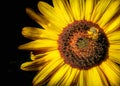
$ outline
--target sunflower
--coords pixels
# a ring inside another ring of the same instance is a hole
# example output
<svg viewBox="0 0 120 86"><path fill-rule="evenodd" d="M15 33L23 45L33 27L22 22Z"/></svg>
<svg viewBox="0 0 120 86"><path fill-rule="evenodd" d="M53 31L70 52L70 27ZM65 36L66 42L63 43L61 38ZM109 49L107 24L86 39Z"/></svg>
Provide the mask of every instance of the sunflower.
<svg viewBox="0 0 120 86"><path fill-rule="evenodd" d="M37 73L33 80L33 86L39 86L43 85L52 86L120 86L120 65L119 67L120 61L120 0L52 0L53 4L51 5L45 2L41 1L38 2L38 9L40 12L36 12L30 8L26 8L26 11L30 17L38 23L42 28L32 27L23 27L22 33L24 37L31 39L31 41L27 43L20 45L18 48L22 50L29 50L30 54L31 60L22 64L21 65L21 69L27 71L37 71Z"/></svg>

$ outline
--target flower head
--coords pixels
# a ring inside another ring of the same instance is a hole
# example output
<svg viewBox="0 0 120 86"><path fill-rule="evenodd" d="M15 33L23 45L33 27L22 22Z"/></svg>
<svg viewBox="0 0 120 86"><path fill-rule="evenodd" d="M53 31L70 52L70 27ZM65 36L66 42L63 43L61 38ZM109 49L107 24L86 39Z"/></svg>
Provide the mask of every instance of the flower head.
<svg viewBox="0 0 120 86"><path fill-rule="evenodd" d="M33 85L36 86L46 85L51 86L107 86L118 86L120 83L120 66L119 68L120 60L120 13L119 15L120 7L120 1L118 0L53 0L53 6L50 5L45 2L41 1L39 1L38 6L38 8L41 13L41 14L36 13L32 10L30 8L26 8L26 11L30 17L36 21L43 28L31 27L24 27L22 31L23 36L24 36L31 39L31 42L24 44L19 46L19 49L25 50L29 50L31 53L31 61L23 63L21 66L21 69L27 71L38 71L38 72L33 80Z"/></svg>

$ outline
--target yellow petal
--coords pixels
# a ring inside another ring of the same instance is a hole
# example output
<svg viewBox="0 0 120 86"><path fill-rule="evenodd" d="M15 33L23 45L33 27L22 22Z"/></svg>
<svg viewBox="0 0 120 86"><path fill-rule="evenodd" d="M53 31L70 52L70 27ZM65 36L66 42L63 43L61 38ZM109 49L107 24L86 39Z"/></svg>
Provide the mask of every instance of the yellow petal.
<svg viewBox="0 0 120 86"><path fill-rule="evenodd" d="M85 17L85 0L80 0L81 6L80 6L82 9L81 15L81 19L84 19Z"/></svg>
<svg viewBox="0 0 120 86"><path fill-rule="evenodd" d="M112 45L120 45L120 40L112 40L110 41L109 39L109 44Z"/></svg>
<svg viewBox="0 0 120 86"><path fill-rule="evenodd" d="M38 40L32 41L30 42L19 46L18 48L22 50L43 50L41 49L45 50L44 49L50 50L57 49L58 45L57 46L57 41L50 40L44 39L40 39Z"/></svg>
<svg viewBox="0 0 120 86"><path fill-rule="evenodd" d="M111 85L112 86L119 86L120 82L120 70L119 72L120 68L116 65L114 63L114 66L112 62L109 62L108 60L104 62L100 65L100 67L106 76L109 81L109 82ZM111 65L111 63L112 63L112 64ZM118 68L119 68L119 69L118 70Z"/></svg>
<svg viewBox="0 0 120 86"><path fill-rule="evenodd" d="M111 41L118 41L119 40L120 42L120 31L116 31L107 35L110 42Z"/></svg>
<svg viewBox="0 0 120 86"><path fill-rule="evenodd" d="M101 86L109 86L109 83L106 77L103 72L100 68L101 67L96 66L98 67L96 67L100 77L101 77L101 79L103 83L103 85Z"/></svg>
<svg viewBox="0 0 120 86"><path fill-rule="evenodd" d="M31 60L34 60L32 61L25 62L21 65L21 69L27 71L34 71L41 70L45 65L48 60L49 62L51 58L49 55L45 57L49 57L46 62L46 60L43 59L45 56L43 58L37 59L35 61L36 56L31 52L30 56Z"/></svg>
<svg viewBox="0 0 120 86"><path fill-rule="evenodd" d="M112 0L99 0L95 6L91 17L91 21L96 22L99 20L107 8L111 1Z"/></svg>
<svg viewBox="0 0 120 86"><path fill-rule="evenodd" d="M61 56L58 50L53 50L55 51L50 51L43 54L39 54L35 55L31 52L31 56L30 56L32 60L35 60L33 61L26 62L21 65L21 69L27 71L32 71L41 70L41 68L43 68L47 62L60 58L61 58Z"/></svg>
<svg viewBox="0 0 120 86"><path fill-rule="evenodd" d="M110 4L108 8L98 22L98 24L102 27L115 15L118 11L119 9L120 1L118 0L116 0Z"/></svg>
<svg viewBox="0 0 120 86"><path fill-rule="evenodd" d="M81 5L82 5L80 1L81 0L69 0L70 2L71 9L75 20L81 20L81 13L82 9Z"/></svg>
<svg viewBox="0 0 120 86"><path fill-rule="evenodd" d="M94 0L86 0L86 4L85 13L85 18L86 20L90 20L92 11L93 10Z"/></svg>
<svg viewBox="0 0 120 86"><path fill-rule="evenodd" d="M110 44L110 50L115 50L113 49L117 50L120 50L120 44Z"/></svg>
<svg viewBox="0 0 120 86"><path fill-rule="evenodd" d="M52 60L54 61L49 62L49 64L48 64L37 74L33 80L33 82L34 86L36 86L40 85L41 86L43 83L44 85L44 83L47 79L49 76L50 76L57 70L62 66L64 61L63 60L58 58L59 59Z"/></svg>
<svg viewBox="0 0 120 86"><path fill-rule="evenodd" d="M21 69L27 71L37 71L42 69L45 65L46 64L44 60L35 60L33 61L25 62L21 65Z"/></svg>
<svg viewBox="0 0 120 86"><path fill-rule="evenodd" d="M32 51L31 50L30 55L31 60L36 60L33 58L36 58Z"/></svg>
<svg viewBox="0 0 120 86"><path fill-rule="evenodd" d="M69 0L72 11L73 15L75 20L83 20L85 16L85 1L83 0Z"/></svg>
<svg viewBox="0 0 120 86"><path fill-rule="evenodd" d="M39 54L35 55L35 58L33 59L39 59L43 60L47 62L48 61L50 61L57 58L61 58L61 56L59 50L52 50L54 51L45 52L47 53Z"/></svg>
<svg viewBox="0 0 120 86"><path fill-rule="evenodd" d="M49 82L48 85L49 86L57 86L59 82L64 76L67 72L68 69L69 71L69 66L66 64L63 66L58 70L57 71L52 77Z"/></svg>
<svg viewBox="0 0 120 86"><path fill-rule="evenodd" d="M69 66L69 68L66 73L58 84L59 85L60 83L60 86L64 86L68 79L71 74L72 68L72 66L71 68L68 64L67 66Z"/></svg>
<svg viewBox="0 0 120 86"><path fill-rule="evenodd" d="M86 86L86 78L84 76L84 71L82 70L81 69L80 74L78 78L78 86Z"/></svg>
<svg viewBox="0 0 120 86"><path fill-rule="evenodd" d="M53 0L53 5L56 11L59 15L60 16L61 16L60 20L61 18L65 19L65 20L67 23L68 24L72 22L73 22L73 18L70 7L68 1L69 0Z"/></svg>
<svg viewBox="0 0 120 86"><path fill-rule="evenodd" d="M29 38L33 40L40 39L46 39L57 40L58 39L58 35L55 33L49 30L50 31L42 29L33 27L24 27L22 31L23 36L26 36L24 37Z"/></svg>
<svg viewBox="0 0 120 86"><path fill-rule="evenodd" d="M30 62L26 62L21 65L21 69L25 71L38 71L39 70L40 71L44 66L45 68L45 64L41 63L42 64L38 64Z"/></svg>
<svg viewBox="0 0 120 86"><path fill-rule="evenodd" d="M119 16L110 21L106 26L105 24L105 33L108 34L109 34L114 31L120 28L120 14Z"/></svg>
<svg viewBox="0 0 120 86"><path fill-rule="evenodd" d="M112 61L117 63L120 64L120 49L119 51L117 50L110 50L109 53L109 59L112 60Z"/></svg>
<svg viewBox="0 0 120 86"><path fill-rule="evenodd" d="M117 64L108 59L107 62L107 63L111 68L112 69L114 70L119 77L120 79L120 66Z"/></svg>
<svg viewBox="0 0 120 86"><path fill-rule="evenodd" d="M58 15L58 14L53 7L48 4L44 2L40 1L38 4L38 8L40 11L45 17L45 18L57 27L59 28L55 30L61 31L61 28L65 27L67 23L66 22L64 18L59 16Z"/></svg>
<svg viewBox="0 0 120 86"><path fill-rule="evenodd" d="M117 40L113 41L115 40L109 40L110 45L114 44L119 45L120 45L120 40L115 41Z"/></svg>
<svg viewBox="0 0 120 86"><path fill-rule="evenodd" d="M77 78L79 71L78 69L73 68L71 71L71 73L68 79L65 84L65 86L71 86L76 85L75 81Z"/></svg>
<svg viewBox="0 0 120 86"><path fill-rule="evenodd" d="M97 71L96 67L92 67L94 68L88 70L87 79L87 86L103 86L103 84L98 71Z"/></svg>
<svg viewBox="0 0 120 86"><path fill-rule="evenodd" d="M36 14L32 9L28 8L26 8L26 13L34 20L40 25L44 28L46 28L49 23L41 14Z"/></svg>
<svg viewBox="0 0 120 86"><path fill-rule="evenodd" d="M39 13L40 14L35 13L32 9L28 8L26 8L26 11L29 16L39 24L45 29L49 31L49 30L53 32L57 33L61 30L59 28L58 30L58 26L57 28L54 24L50 23L47 19L49 18L46 18L42 15Z"/></svg>

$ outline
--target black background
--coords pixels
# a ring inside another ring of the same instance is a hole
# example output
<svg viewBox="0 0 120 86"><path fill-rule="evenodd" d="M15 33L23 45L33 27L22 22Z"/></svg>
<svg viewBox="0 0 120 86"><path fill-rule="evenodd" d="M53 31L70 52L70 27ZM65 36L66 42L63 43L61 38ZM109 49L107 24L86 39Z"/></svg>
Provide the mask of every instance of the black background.
<svg viewBox="0 0 120 86"><path fill-rule="evenodd" d="M35 22L26 14L25 9L27 7L33 8L36 11L38 11L37 6L37 4L39 0L13 0L13 1L9 3L10 2L6 2L9 4L7 8L8 12L7 10L7 17L10 17L7 20L7 22L9 22L8 26L10 26L7 29L7 40L9 40L5 43L7 43L7 48L5 52L7 52L8 64L8 77L7 75L8 83L6 83L10 86L32 86L32 81L36 73L37 72L30 72L24 71L20 69L20 65L24 62L30 60L29 55L29 51L19 50L18 51L18 46L27 42L30 41L29 39L25 38L21 35L21 31L23 27L27 26L31 26L38 27L39 25ZM51 0L42 0L46 2L47 2L51 4Z"/></svg>

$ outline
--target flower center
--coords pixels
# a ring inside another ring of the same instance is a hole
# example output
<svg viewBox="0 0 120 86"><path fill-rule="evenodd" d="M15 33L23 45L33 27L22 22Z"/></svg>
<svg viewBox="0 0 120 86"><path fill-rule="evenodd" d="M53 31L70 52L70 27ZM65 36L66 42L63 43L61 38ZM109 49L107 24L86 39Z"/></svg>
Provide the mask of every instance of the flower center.
<svg viewBox="0 0 120 86"><path fill-rule="evenodd" d="M109 45L108 40L104 32L98 25L91 22L89 22L84 20L82 21L76 21L73 23L67 26L59 36L58 42L59 46L58 48L60 52L60 53L63 58L65 62L66 63L75 68L83 69L87 69L99 64L107 57L108 49Z"/></svg>

